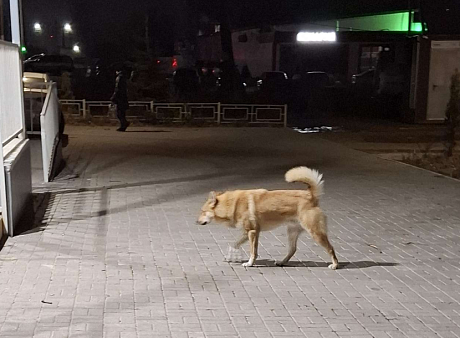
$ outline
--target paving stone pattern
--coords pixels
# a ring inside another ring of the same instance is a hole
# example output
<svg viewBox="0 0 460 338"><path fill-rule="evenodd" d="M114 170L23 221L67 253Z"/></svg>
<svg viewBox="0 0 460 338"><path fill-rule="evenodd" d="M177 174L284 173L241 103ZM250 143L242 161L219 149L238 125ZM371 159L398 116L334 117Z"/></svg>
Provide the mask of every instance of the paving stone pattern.
<svg viewBox="0 0 460 338"><path fill-rule="evenodd" d="M189 338L229 338L302 337L317 338L350 337L400 338L405 337L460 337L460 182L352 150L314 135L302 135L286 129L268 128L131 128L127 133L116 133L113 128L93 127L69 127L70 144L64 151L69 166L54 183L36 183L34 189L43 202L37 213L37 228L22 235L9 239L0 253L0 337ZM330 236L342 267L336 271L328 270L328 255L306 235L301 236L297 252L288 267L274 267L274 260L284 257L287 250L285 228L261 234L260 257L253 269L223 262L227 247L239 234L220 225L198 226L194 222L209 191L242 188L304 188L301 184L284 183L284 171L296 165L306 165L324 172L326 190L320 205L328 215Z"/></svg>

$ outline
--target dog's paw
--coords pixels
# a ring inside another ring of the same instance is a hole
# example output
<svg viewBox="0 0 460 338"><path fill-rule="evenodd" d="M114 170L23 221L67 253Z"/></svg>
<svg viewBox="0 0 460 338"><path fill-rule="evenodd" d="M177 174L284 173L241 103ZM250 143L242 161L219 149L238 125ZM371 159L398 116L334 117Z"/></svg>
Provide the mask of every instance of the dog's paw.
<svg viewBox="0 0 460 338"><path fill-rule="evenodd" d="M286 263L283 261L277 261L276 260L275 265L281 267L285 265Z"/></svg>
<svg viewBox="0 0 460 338"><path fill-rule="evenodd" d="M338 264L330 264L328 267L329 269L336 270L338 268Z"/></svg>
<svg viewBox="0 0 460 338"><path fill-rule="evenodd" d="M246 262L241 265L244 267L252 267L253 265L253 263L251 262Z"/></svg>
<svg viewBox="0 0 460 338"><path fill-rule="evenodd" d="M244 259L242 259L242 254L240 249L237 249L230 247L229 246L227 255L224 257L224 261L229 262L239 263L240 262Z"/></svg>

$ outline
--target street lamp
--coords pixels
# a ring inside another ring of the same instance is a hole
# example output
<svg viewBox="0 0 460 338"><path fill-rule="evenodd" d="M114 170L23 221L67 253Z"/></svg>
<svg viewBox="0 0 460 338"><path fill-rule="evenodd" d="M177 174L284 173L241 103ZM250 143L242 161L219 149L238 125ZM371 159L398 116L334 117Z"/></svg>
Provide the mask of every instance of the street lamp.
<svg viewBox="0 0 460 338"><path fill-rule="evenodd" d="M34 27L34 31L37 33L41 33L42 32L42 28L40 23L36 22L33 27Z"/></svg>
<svg viewBox="0 0 460 338"><path fill-rule="evenodd" d="M70 23L65 23L64 26L64 32L67 33L72 33L72 27Z"/></svg>
<svg viewBox="0 0 460 338"><path fill-rule="evenodd" d="M66 45L66 35L70 35L73 31L72 26L70 23L64 23L63 27L62 38L62 45L65 49Z"/></svg>
<svg viewBox="0 0 460 338"><path fill-rule="evenodd" d="M80 47L76 44L73 46L73 52L77 54L79 54L81 51Z"/></svg>

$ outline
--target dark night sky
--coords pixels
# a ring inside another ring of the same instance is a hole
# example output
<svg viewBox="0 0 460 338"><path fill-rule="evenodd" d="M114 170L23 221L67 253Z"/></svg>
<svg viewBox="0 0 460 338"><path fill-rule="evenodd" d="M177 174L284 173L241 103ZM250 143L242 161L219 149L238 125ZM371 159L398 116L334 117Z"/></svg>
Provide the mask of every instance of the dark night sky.
<svg viewBox="0 0 460 338"><path fill-rule="evenodd" d="M65 22L70 16L73 20L73 27L82 40L82 45L91 56L106 57L113 53L122 54L128 49L132 49L136 43L143 44L136 40L142 39L144 32L144 22L146 14L149 14L150 26L150 33L153 37L152 45L156 44L158 49L162 50L169 46L176 36L184 30L183 20L184 8L184 0L161 0L155 1L147 0L23 0L25 29L32 29L33 22L45 22L55 20Z"/></svg>
<svg viewBox="0 0 460 338"><path fill-rule="evenodd" d="M145 14L149 13L151 34L156 50L164 53L174 39L190 32L191 22L186 18L199 18L201 13L206 13L210 19L216 14L219 1L214 0L51 0L23 0L25 22L39 20L43 17L64 18L71 16L88 51L92 54L97 54L115 52L122 53L125 45L129 48L143 35ZM228 0L230 22L233 27L245 27L271 23L299 22L340 16L389 11L407 8L409 0L249 0ZM437 23L431 26L431 33L437 33L436 28L460 32L460 26L457 19L460 15L460 0L422 0L425 5L426 18ZM413 4L419 0L411 0Z"/></svg>

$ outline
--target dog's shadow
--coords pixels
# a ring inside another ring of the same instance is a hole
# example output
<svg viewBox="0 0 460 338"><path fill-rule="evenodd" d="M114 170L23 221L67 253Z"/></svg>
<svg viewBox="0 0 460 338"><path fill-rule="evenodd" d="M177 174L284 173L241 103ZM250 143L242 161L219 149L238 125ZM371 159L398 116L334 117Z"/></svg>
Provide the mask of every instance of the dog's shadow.
<svg viewBox="0 0 460 338"><path fill-rule="evenodd" d="M359 269L379 266L384 267L398 266L398 263L388 262L359 261L353 262L349 262L343 261L339 263L339 269ZM288 268L291 267L304 267L311 268L320 267L322 268L327 267L331 263L327 262L301 261L292 261L280 267ZM277 262L273 260L264 259L256 261L254 266L262 268L265 267L278 267L275 263Z"/></svg>

